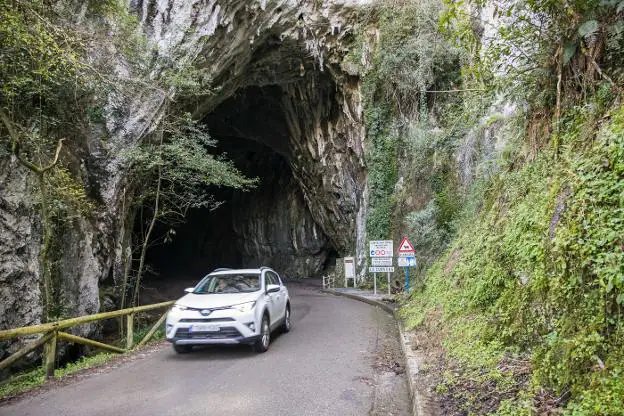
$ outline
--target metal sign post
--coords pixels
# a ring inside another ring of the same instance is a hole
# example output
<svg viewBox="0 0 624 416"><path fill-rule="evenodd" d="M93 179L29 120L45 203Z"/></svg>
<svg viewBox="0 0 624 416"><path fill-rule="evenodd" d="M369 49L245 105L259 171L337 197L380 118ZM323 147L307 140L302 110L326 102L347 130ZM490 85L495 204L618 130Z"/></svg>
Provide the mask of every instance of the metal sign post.
<svg viewBox="0 0 624 416"><path fill-rule="evenodd" d="M391 294L390 277L391 274L388 271L387 276L388 293L389 296Z"/></svg>
<svg viewBox="0 0 624 416"><path fill-rule="evenodd" d="M377 273L375 271L374 276L374 293L376 296L377 292L377 285L376 281L377 277Z"/></svg>
<svg viewBox="0 0 624 416"><path fill-rule="evenodd" d="M408 292L409 292L409 271L408 267L404 267L405 273L405 291Z"/></svg>
<svg viewBox="0 0 624 416"><path fill-rule="evenodd" d="M403 237L398 249L399 261L399 266L404 267L405 273L405 291L409 293L409 274L408 267L416 265L415 255L415 251L414 247L407 237Z"/></svg>

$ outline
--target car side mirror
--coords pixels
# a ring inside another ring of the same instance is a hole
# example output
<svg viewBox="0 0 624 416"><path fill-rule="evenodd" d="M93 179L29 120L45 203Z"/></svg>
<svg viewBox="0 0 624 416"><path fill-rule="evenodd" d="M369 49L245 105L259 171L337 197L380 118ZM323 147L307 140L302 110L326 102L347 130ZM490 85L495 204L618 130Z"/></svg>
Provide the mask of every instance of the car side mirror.
<svg viewBox="0 0 624 416"><path fill-rule="evenodd" d="M186 293L192 293L194 291L194 287L188 287L190 288L185 288L184 291Z"/></svg>
<svg viewBox="0 0 624 416"><path fill-rule="evenodd" d="M280 287L279 285L269 284L266 288L266 293L273 293L278 292L280 291Z"/></svg>

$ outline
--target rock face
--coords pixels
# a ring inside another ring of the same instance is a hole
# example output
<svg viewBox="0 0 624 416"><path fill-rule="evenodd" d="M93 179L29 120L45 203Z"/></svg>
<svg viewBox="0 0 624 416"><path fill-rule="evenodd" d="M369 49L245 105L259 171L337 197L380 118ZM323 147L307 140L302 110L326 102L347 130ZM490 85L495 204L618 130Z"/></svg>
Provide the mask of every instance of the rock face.
<svg viewBox="0 0 624 416"><path fill-rule="evenodd" d="M195 117L206 121L222 141L240 138L261 143L283 159L289 174L283 177L267 175L268 187L261 187L263 202L258 210L243 212L245 220L234 227L237 238L247 241L242 262L267 261L278 263L288 274L305 276L321 272L331 249L340 254L363 254L366 200L365 133L358 77L344 72L340 65L347 51L359 9L370 2L349 0L306 1L190 0L133 0L131 5L154 49L154 62L150 76L155 78L169 65L194 65L213 80L218 92L190 105ZM111 95L105 110L106 140L86 136L79 156L85 181L97 203L97 213L91 218L78 219L69 226L62 243L62 291L68 316L92 313L99 309L98 284L108 278L118 282L127 264L129 239L127 174L119 152L137 145L162 117L165 95L162 91L137 89L122 95ZM41 314L38 257L40 234L38 217L33 209L35 194L25 172L7 158L0 160L0 329L38 323ZM253 193L237 198L232 216L245 205L253 206ZM126 76L131 70L121 60L117 65L119 76ZM258 101L269 103L261 112L251 104Z"/></svg>
<svg viewBox="0 0 624 416"><path fill-rule="evenodd" d="M359 79L344 72L341 66L349 45L351 29L357 22L357 10L369 2L345 1L303 2L290 1L232 2L198 2L174 1L153 3L145 1L135 3L145 30L157 45L161 60L194 61L214 80L219 92L193 105L196 117L205 119L212 131L228 140L238 137L260 142L285 158L294 178L293 186L297 187L315 224L311 235L323 235L313 245L323 247L326 239L335 250L342 253L363 253L366 198L366 174L364 162L364 126ZM307 250L300 250L301 243L294 240L289 243L294 255L289 271L300 274L317 273L322 270L320 258L312 259ZM270 216L256 216L255 226L239 225L235 232L256 247L261 247L263 239L256 232L272 224ZM260 249L245 249L256 254L247 258L272 258L269 251L260 256ZM300 268L293 264L311 264L317 266Z"/></svg>
<svg viewBox="0 0 624 416"><path fill-rule="evenodd" d="M39 323L42 312L42 307L40 303L39 270L39 243L41 236L36 220L36 215L33 211L33 200L25 171L19 168L19 163L8 158L0 160L0 182L2 186L0 190L0 329L11 327L16 324L25 325Z"/></svg>
<svg viewBox="0 0 624 416"><path fill-rule="evenodd" d="M228 122L230 128L243 126L242 136L261 141L286 157L314 218L339 252L353 251L357 233L362 234L364 229L356 225L358 214L365 207L364 126L358 79L342 72L340 65L346 51L350 31L355 22L356 10L366 2L297 2L293 1L245 3L239 2L196 4L192 2L174 1L149 13L150 8L142 4L142 19L164 57L196 53L206 71L218 85L220 93L203 101L195 110L198 117L213 113L224 100L251 87L269 87L273 106L270 111L281 114L271 116L285 126L275 136L262 135L257 123L244 123L247 114L255 114L256 108L245 108L246 102L239 100L239 114L231 113L234 117ZM187 30L191 35L182 36Z"/></svg>
<svg viewBox="0 0 624 416"><path fill-rule="evenodd" d="M246 267L256 267L260 265L270 265L283 276L311 277L322 272L329 254L331 244L323 230L314 219L297 182L293 177L287 162L279 156L257 153L249 155L247 162L253 164L251 172L266 171L258 188L248 193L236 193L230 203L232 207L232 226L234 238L234 246L241 250L241 266Z"/></svg>

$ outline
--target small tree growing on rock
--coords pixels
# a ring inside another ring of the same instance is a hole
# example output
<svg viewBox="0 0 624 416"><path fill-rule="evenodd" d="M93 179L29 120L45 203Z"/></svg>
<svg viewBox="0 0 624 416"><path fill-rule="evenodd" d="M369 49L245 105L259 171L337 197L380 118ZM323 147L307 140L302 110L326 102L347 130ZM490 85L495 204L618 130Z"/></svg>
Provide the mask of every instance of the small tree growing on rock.
<svg viewBox="0 0 624 416"><path fill-rule="evenodd" d="M219 207L220 202L214 200L208 186L222 186L245 190L254 187L258 180L246 178L223 156L215 156L208 151L215 146L217 141L211 139L205 127L191 118L189 114L166 116L156 132L140 146L125 153L125 159L131 166L130 177L140 193L134 202L141 209L148 210L145 230L141 238L138 268L135 273L131 302L134 306L138 304L141 281L146 269L145 260L149 246L155 243L153 233L155 225L160 222L173 226L183 222L190 209ZM128 277L126 276L122 285L121 308L125 306L128 287Z"/></svg>

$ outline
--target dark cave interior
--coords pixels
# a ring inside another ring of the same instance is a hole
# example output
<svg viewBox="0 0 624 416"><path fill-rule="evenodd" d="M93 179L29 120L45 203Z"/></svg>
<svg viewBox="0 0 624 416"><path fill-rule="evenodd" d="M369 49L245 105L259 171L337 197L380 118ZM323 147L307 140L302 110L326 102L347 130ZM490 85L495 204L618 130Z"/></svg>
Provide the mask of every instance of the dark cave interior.
<svg viewBox="0 0 624 416"><path fill-rule="evenodd" d="M331 266L338 255L321 226L314 221L299 185L291 169L292 158L291 139L281 106L282 92L280 86L254 87L244 89L223 102L202 120L208 127L212 137L218 141L217 152L225 154L246 177L259 177L259 185L248 192L224 188L214 188L211 192L221 204L217 209L200 209L190 212L184 224L178 226L170 242L154 245L148 252L147 263L150 269L146 279L198 280L213 269L220 267L234 268L268 266L273 268L284 277L317 277ZM171 227L160 224L155 230L156 240L161 240Z"/></svg>

